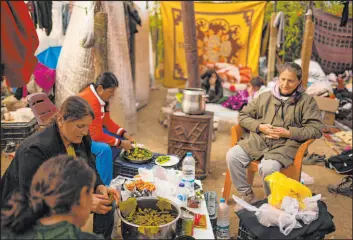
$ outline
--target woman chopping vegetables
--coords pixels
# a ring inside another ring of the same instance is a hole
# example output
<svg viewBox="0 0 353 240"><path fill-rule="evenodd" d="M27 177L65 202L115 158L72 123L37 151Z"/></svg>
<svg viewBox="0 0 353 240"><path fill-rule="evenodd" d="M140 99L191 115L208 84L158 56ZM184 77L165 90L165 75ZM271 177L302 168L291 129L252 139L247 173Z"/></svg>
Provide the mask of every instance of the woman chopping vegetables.
<svg viewBox="0 0 353 240"><path fill-rule="evenodd" d="M109 185L113 177L113 156L111 147L122 148L126 150L130 150L133 148L132 143L134 140L127 132L110 118L109 109L109 101L114 95L115 91L119 85L118 80L114 74L110 72L105 72L97 77L96 82L91 84L80 92L79 96L85 99L93 109L95 118L89 128L89 131L92 138L92 146L91 148L92 152L96 157L96 166L99 174L104 184ZM121 151L116 151L117 155Z"/></svg>
<svg viewBox="0 0 353 240"><path fill-rule="evenodd" d="M66 154L76 157L84 158L92 169L96 172L96 166L91 151L91 140L88 134L88 129L92 122L94 114L91 108L85 100L77 96L71 96L63 102L58 114L52 123L51 123L44 129L25 139L16 150L15 156L10 165L1 179L2 208L14 191L20 192L26 196L28 195L32 178L41 164L51 158L61 154ZM114 193L116 201L119 201L119 193L114 189L106 187L102 182L98 174L94 187L94 191L91 210L94 214L93 225L93 229L94 233L103 235L106 239L110 238L112 232L114 221L114 216L111 205L111 202L108 197L108 193Z"/></svg>

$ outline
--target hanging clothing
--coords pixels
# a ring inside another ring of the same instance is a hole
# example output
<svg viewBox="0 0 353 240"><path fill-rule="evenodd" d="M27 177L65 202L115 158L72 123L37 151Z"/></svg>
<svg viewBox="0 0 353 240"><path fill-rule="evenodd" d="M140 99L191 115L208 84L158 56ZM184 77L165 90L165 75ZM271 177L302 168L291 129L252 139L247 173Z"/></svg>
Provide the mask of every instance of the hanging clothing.
<svg viewBox="0 0 353 240"><path fill-rule="evenodd" d="M284 27L285 23L284 14L283 12L278 12L274 21L273 26L277 28L278 29L277 38L277 47L280 48L282 44L283 44L285 39L284 34Z"/></svg>
<svg viewBox="0 0 353 240"><path fill-rule="evenodd" d="M37 24L40 29L45 29L46 35L49 36L51 32L52 28L52 1L29 1L27 5L31 8L30 12L35 26L37 29Z"/></svg>
<svg viewBox="0 0 353 240"><path fill-rule="evenodd" d="M34 26L29 14L26 4L22 1L1 1L1 41L2 39L1 48L1 63L4 67L4 74L7 80L7 85L13 87L22 87L28 83L38 61L34 54L39 44L39 40Z"/></svg>
<svg viewBox="0 0 353 240"><path fill-rule="evenodd" d="M64 3L62 6L62 25L63 35L67 34L66 33L67 28L69 23L71 14L70 15L69 6L71 6L67 3Z"/></svg>
<svg viewBox="0 0 353 240"><path fill-rule="evenodd" d="M138 25L142 26L141 25L141 20L138 14L138 12L135 8L132 1L124 1L124 7L126 22L127 33L128 37L128 41L130 57L131 66L132 72L132 76L134 82L135 80L135 41L134 34L138 33L137 26Z"/></svg>
<svg viewBox="0 0 353 240"><path fill-rule="evenodd" d="M348 22L349 14L349 1L344 1L343 3L344 7L342 13L341 21L340 23L340 27L345 27Z"/></svg>

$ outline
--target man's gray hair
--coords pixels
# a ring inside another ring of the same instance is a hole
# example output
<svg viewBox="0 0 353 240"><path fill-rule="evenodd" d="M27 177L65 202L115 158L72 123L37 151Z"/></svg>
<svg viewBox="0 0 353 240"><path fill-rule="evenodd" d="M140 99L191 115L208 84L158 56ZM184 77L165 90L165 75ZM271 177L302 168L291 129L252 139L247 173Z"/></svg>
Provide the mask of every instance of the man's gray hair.
<svg viewBox="0 0 353 240"><path fill-rule="evenodd" d="M286 62L282 64L277 64L276 66L279 73L281 73L286 70L288 70L292 72L296 73L298 80L301 81L302 77L302 70L301 66L296 63L292 62Z"/></svg>

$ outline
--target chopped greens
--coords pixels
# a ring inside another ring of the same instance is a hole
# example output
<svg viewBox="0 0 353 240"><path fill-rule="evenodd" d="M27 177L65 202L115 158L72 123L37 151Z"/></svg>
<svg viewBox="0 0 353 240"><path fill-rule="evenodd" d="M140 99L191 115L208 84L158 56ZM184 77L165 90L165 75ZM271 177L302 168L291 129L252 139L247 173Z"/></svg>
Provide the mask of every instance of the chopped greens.
<svg viewBox="0 0 353 240"><path fill-rule="evenodd" d="M164 164L170 161L170 156L161 156L157 158L156 161L156 162L160 164Z"/></svg>

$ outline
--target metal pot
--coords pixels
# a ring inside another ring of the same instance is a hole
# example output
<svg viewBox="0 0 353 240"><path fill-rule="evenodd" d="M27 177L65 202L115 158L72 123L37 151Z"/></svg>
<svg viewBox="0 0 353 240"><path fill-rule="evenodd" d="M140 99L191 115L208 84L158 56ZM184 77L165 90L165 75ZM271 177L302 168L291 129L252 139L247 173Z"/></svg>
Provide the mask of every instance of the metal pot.
<svg viewBox="0 0 353 240"><path fill-rule="evenodd" d="M171 211L176 213L177 217L171 222L167 224L159 226L159 230L157 234L153 235L153 237L148 237L138 231L139 225L134 224L130 223L122 217L120 210L119 209L118 214L122 221L121 224L121 228L122 236L124 240L141 239L173 239L176 237L177 229L177 222L181 215L181 210L179 206L173 202L171 202L172 207ZM137 206L142 209L146 208L157 209L156 203L159 201L156 197L142 197L137 199Z"/></svg>
<svg viewBox="0 0 353 240"><path fill-rule="evenodd" d="M205 90L204 90L200 88L186 88L183 93L182 108L183 112L187 114L193 115L197 115L204 114L206 105L206 95Z"/></svg>

